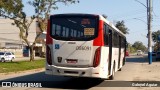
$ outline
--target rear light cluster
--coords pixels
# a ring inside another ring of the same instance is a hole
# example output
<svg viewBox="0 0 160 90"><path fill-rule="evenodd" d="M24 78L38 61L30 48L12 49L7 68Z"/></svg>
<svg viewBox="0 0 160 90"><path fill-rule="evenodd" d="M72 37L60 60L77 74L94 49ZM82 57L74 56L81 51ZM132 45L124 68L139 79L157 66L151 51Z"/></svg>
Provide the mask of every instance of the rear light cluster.
<svg viewBox="0 0 160 90"><path fill-rule="evenodd" d="M52 65L52 61L51 50L48 45L47 47L47 51L46 49L47 53L47 63L50 65Z"/></svg>
<svg viewBox="0 0 160 90"><path fill-rule="evenodd" d="M97 67L99 65L100 61L101 48L102 47L98 47L95 52L93 64L93 67Z"/></svg>
<svg viewBox="0 0 160 90"><path fill-rule="evenodd" d="M50 20L48 20L47 32L46 37L46 44L48 45L49 44L53 44L53 41L51 36L50 35L51 32L49 31L51 31L50 26Z"/></svg>

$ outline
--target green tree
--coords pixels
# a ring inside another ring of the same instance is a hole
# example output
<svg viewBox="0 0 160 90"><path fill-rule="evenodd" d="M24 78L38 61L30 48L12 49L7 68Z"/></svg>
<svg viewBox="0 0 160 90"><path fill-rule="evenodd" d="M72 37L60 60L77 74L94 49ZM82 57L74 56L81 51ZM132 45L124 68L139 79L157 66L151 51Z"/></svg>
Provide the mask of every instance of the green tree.
<svg viewBox="0 0 160 90"><path fill-rule="evenodd" d="M128 43L128 47L127 50L131 53L137 52L136 51L136 49L131 45L133 44Z"/></svg>
<svg viewBox="0 0 160 90"><path fill-rule="evenodd" d="M152 32L152 39L154 43L154 47L153 45L154 51L155 51L159 50L160 46L159 48L160 44L160 40L159 42L158 37L160 34L160 30Z"/></svg>
<svg viewBox="0 0 160 90"><path fill-rule="evenodd" d="M145 45L143 45L143 43L139 41L137 41L131 46L133 47L137 50L138 50L146 51L147 47L146 49Z"/></svg>
<svg viewBox="0 0 160 90"><path fill-rule="evenodd" d="M155 43L160 41L158 41L158 37L160 34L160 30L157 31L153 31L152 34L152 39L154 43L155 41Z"/></svg>
<svg viewBox="0 0 160 90"><path fill-rule="evenodd" d="M24 5L25 6L22 2L22 0L0 0L0 16L6 18L8 18L14 21L14 23L12 23L12 25L16 25L18 27L20 31L19 35L27 45L29 47L30 51L30 61L33 61L34 59L34 54L33 49L36 43L38 38L46 28L47 24L46 22L48 18L51 11L55 9L58 9L57 3L65 3L63 4L68 5L69 3L73 4L72 3L80 2L76 0L30 0L29 3L31 5L35 8L35 15L31 16L31 18L30 19L26 18L26 14L23 10ZM32 44L28 41L29 29L30 26L35 19L37 19L38 27L40 28L40 32L36 35L34 42Z"/></svg>
<svg viewBox="0 0 160 90"><path fill-rule="evenodd" d="M125 26L125 22L123 20L121 21L117 21L115 26L122 32L125 34L129 34L129 29Z"/></svg>

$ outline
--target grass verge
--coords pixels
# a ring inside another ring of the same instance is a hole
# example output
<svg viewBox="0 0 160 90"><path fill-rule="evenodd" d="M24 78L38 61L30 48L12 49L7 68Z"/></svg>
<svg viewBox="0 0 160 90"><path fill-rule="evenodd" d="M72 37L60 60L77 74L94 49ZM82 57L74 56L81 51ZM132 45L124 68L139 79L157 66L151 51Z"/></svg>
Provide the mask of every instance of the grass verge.
<svg viewBox="0 0 160 90"><path fill-rule="evenodd" d="M35 69L42 68L44 67L45 59L40 59L42 60L37 60L30 62L31 61L26 61L12 62L6 62L4 63L0 62L0 73L4 73L15 72L29 70Z"/></svg>

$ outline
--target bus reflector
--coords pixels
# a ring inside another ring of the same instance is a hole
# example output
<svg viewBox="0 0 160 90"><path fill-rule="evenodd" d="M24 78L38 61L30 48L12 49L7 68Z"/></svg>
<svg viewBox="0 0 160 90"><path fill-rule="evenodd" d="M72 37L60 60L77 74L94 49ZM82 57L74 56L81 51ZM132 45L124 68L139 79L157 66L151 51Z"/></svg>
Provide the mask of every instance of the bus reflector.
<svg viewBox="0 0 160 90"><path fill-rule="evenodd" d="M46 49L47 53L47 62L50 66L52 64L52 60L51 51L48 45L47 47L47 51Z"/></svg>
<svg viewBox="0 0 160 90"><path fill-rule="evenodd" d="M101 47L98 47L95 52L93 64L93 67L97 67L99 65L100 61L100 56L101 52L100 54L101 50Z"/></svg>

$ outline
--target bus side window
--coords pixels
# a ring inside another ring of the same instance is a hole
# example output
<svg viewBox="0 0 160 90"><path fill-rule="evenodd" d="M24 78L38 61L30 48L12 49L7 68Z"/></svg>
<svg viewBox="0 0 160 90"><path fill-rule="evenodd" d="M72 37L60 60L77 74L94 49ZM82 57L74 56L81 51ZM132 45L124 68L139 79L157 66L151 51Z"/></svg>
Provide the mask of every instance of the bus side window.
<svg viewBox="0 0 160 90"><path fill-rule="evenodd" d="M122 43L122 47L125 48L125 39L123 37Z"/></svg>
<svg viewBox="0 0 160 90"><path fill-rule="evenodd" d="M109 29L107 25L105 23L104 25L104 29L103 27L104 31L104 45L107 46L108 46L109 40L108 36L109 38Z"/></svg>
<svg viewBox="0 0 160 90"><path fill-rule="evenodd" d="M112 43L113 37L112 32L113 32L110 28L109 31L109 39L108 37L109 41L108 40L109 44L109 46L112 45L110 46L114 45Z"/></svg>
<svg viewBox="0 0 160 90"><path fill-rule="evenodd" d="M119 43L118 39L119 41L118 33L115 31L114 30L113 37L113 47L118 47L119 44L118 41Z"/></svg>

